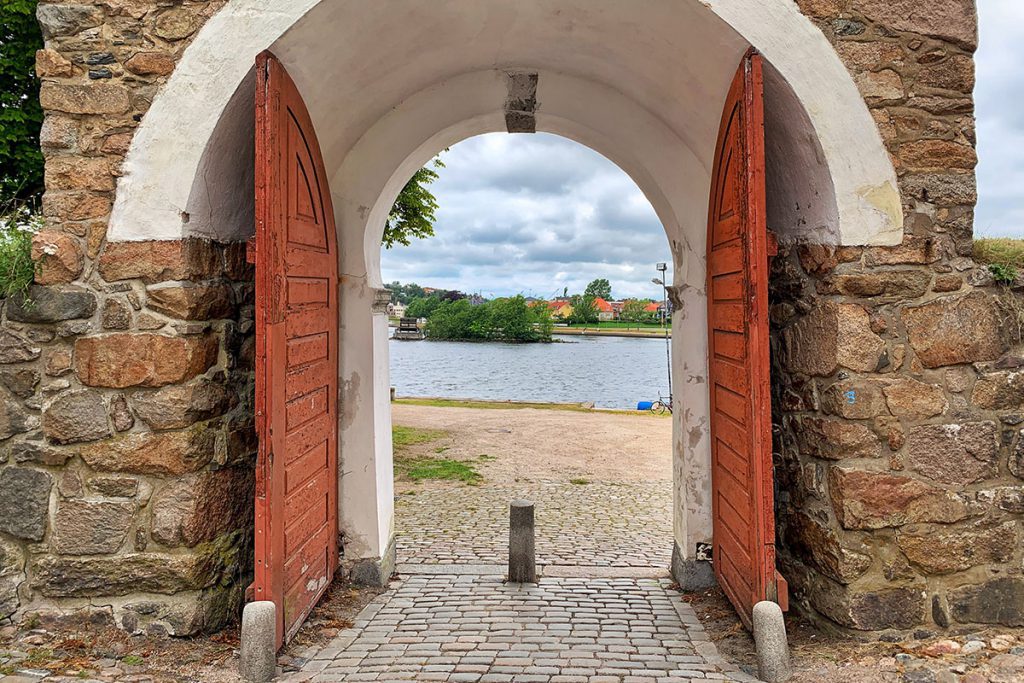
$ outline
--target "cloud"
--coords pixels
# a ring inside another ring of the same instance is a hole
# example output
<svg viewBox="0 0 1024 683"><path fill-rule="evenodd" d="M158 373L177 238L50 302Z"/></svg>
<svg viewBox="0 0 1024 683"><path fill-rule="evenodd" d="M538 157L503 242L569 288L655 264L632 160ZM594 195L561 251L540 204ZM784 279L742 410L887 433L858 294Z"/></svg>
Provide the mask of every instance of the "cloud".
<svg viewBox="0 0 1024 683"><path fill-rule="evenodd" d="M385 281L417 282L422 285L480 292L489 297L520 293L547 298L560 294L566 286L570 292L581 291L593 278L606 277L612 282L614 296L657 297L661 291L650 283L656 262L671 260L665 232L648 201L630 178L610 161L586 147L552 134L512 135L498 133L472 138L452 147L442 158L446 165L432 189L439 202L435 237L382 252L382 271Z"/></svg>
<svg viewBox="0 0 1024 683"><path fill-rule="evenodd" d="M1017 0L979 0L980 46L976 56L977 64L976 109L978 128L979 164L978 168L979 204L976 213L975 236L1001 236L1024 237L1024 152L1024 107L1020 106L1024 92L1024 74L1018 63L1019 26L1024 18L1024 6Z"/></svg>

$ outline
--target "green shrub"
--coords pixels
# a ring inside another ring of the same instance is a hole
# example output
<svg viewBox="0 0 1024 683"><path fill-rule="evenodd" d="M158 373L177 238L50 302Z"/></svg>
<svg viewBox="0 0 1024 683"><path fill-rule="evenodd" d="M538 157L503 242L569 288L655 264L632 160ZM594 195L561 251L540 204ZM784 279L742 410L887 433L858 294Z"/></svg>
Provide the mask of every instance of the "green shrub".
<svg viewBox="0 0 1024 683"><path fill-rule="evenodd" d="M994 279L998 284L1009 285L1013 284L1017 276L1017 269L1012 265L1005 263L991 263L987 266Z"/></svg>
<svg viewBox="0 0 1024 683"><path fill-rule="evenodd" d="M32 238L41 225L41 219L31 213L23 208L0 215L0 299L19 294L24 294L32 283L35 275L35 265L31 259Z"/></svg>

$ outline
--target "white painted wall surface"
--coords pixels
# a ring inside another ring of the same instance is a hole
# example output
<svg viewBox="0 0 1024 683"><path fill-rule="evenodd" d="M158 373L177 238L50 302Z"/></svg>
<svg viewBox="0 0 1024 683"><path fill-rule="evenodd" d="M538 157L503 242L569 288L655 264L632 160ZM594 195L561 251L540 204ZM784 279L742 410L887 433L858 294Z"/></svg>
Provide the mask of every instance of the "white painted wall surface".
<svg viewBox="0 0 1024 683"><path fill-rule="evenodd" d="M711 535L710 459L708 423L705 258L707 195L722 102L743 52L753 43L771 64L766 97L782 111L771 126L782 150L802 145L800 154L777 154L770 159L779 197L768 220L785 236L853 244L893 244L902 237L902 217L894 173L874 123L845 69L822 34L786 0L648 0L642 4L608 0L381 0L282 1L233 0L203 28L142 123L124 165L108 235L111 240L176 239L192 233L230 240L251 235L244 186L252 165L244 150L247 75L258 51L270 47L287 68L306 100L323 150L335 208L341 256L341 526L350 541L346 559L381 557L394 532L387 333L384 316L372 314L373 288L380 286L380 236L389 206L409 175L440 150L472 135L503 129L507 70L539 72L537 129L563 135L595 149L622 167L652 202L672 246L675 282L685 306L676 316L673 357L677 412L674 422L676 494L675 533L684 558ZM802 213L791 210L791 198L813 190L815 198ZM807 221L809 233L795 230Z"/></svg>

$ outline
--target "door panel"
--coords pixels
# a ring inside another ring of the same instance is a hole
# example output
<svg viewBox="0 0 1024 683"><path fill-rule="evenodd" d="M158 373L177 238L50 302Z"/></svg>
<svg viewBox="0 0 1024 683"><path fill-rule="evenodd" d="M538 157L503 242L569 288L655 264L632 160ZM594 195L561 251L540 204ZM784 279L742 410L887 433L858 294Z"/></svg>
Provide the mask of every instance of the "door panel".
<svg viewBox="0 0 1024 683"><path fill-rule="evenodd" d="M256 291L257 351L256 406L259 453L257 465L255 599L275 601L278 619L277 646L290 639L329 584L338 563L337 500L338 257L332 206L319 147L301 96L281 64L267 51L257 57L256 130Z"/></svg>
<svg viewBox="0 0 1024 683"><path fill-rule="evenodd" d="M775 561L770 412L770 373L768 351L768 239L765 218L765 180L762 57L752 52L745 56L728 93L717 144L709 208L708 249L708 278L709 354L712 451L714 566L718 581L748 627L754 603L768 599L786 603L776 579Z"/></svg>

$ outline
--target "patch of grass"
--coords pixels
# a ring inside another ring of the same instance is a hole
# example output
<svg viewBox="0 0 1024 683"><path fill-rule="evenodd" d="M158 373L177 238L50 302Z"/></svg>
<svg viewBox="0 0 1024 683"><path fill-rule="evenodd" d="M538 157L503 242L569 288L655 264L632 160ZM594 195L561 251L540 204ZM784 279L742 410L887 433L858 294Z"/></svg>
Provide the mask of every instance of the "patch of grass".
<svg viewBox="0 0 1024 683"><path fill-rule="evenodd" d="M608 329L657 330L665 329L658 323L654 323L615 321L603 321L596 323L576 324L568 326L571 328Z"/></svg>
<svg viewBox="0 0 1024 683"><path fill-rule="evenodd" d="M571 403L556 403L470 400L435 398L396 398L392 403L399 404L438 407L467 408L474 409L533 409L593 413L593 412L619 414L641 414L652 415L650 411L621 410L617 409L596 409L587 404Z"/></svg>
<svg viewBox="0 0 1024 683"><path fill-rule="evenodd" d="M430 429L393 425L392 430L393 447L397 450L419 444L432 442L448 436L448 432L444 430Z"/></svg>
<svg viewBox="0 0 1024 683"><path fill-rule="evenodd" d="M145 662L142 657L137 655L127 655L122 658L121 662L128 666L137 666L141 665Z"/></svg>
<svg viewBox="0 0 1024 683"><path fill-rule="evenodd" d="M985 238L974 240L973 256L977 262L985 264L994 264L1008 266L1018 269L1024 269L1024 240L1008 238Z"/></svg>
<svg viewBox="0 0 1024 683"><path fill-rule="evenodd" d="M592 412L593 409L581 404L563 403L537 403L525 402L469 400L434 398L398 398L393 402L399 404L440 407L451 407L485 409L524 409L528 408L550 410L564 410L576 412Z"/></svg>
<svg viewBox="0 0 1024 683"><path fill-rule="evenodd" d="M495 456L492 456L487 454L478 454L478 460L486 462L498 460Z"/></svg>
<svg viewBox="0 0 1024 683"><path fill-rule="evenodd" d="M584 478L574 478L569 480L570 483L574 485L587 485L591 482Z"/></svg>
<svg viewBox="0 0 1024 683"><path fill-rule="evenodd" d="M414 481L433 480L439 480L460 481L467 484L476 485L482 480L482 475L477 472L473 463L448 459L418 458L395 462L397 466L405 476Z"/></svg>

